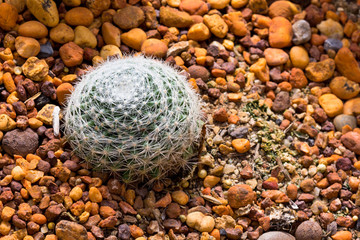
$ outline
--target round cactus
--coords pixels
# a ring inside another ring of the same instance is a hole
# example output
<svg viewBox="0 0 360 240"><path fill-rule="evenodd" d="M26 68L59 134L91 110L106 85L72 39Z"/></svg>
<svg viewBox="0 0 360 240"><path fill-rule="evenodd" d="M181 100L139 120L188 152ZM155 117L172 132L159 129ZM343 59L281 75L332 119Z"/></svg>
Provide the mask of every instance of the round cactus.
<svg viewBox="0 0 360 240"><path fill-rule="evenodd" d="M129 57L109 60L85 74L75 88L67 103L64 120L65 134L75 153L96 168L117 173L125 180L133 181L165 177L170 172L174 173L187 165L189 159L194 155L199 139L203 123L202 104L198 96L189 85L184 76L168 65L160 61L143 57Z"/></svg>

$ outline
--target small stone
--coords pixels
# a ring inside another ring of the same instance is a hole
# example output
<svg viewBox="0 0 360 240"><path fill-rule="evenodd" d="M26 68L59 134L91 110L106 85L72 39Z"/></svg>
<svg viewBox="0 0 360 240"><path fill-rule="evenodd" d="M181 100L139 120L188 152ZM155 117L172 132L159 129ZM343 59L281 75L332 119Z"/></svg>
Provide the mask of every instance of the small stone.
<svg viewBox="0 0 360 240"><path fill-rule="evenodd" d="M82 48L88 47L89 48L95 48L97 45L97 40L95 36L87 27L81 26L77 26L74 31L75 36L74 39L74 43L81 47Z"/></svg>
<svg viewBox="0 0 360 240"><path fill-rule="evenodd" d="M295 240L295 237L288 233L277 231L271 231L263 234L257 239L260 240L280 240L278 239L285 240Z"/></svg>
<svg viewBox="0 0 360 240"><path fill-rule="evenodd" d="M200 232L211 232L213 229L215 225L215 221L214 220L211 216L207 216L200 212L192 212L187 215L186 223L188 226L197 230Z"/></svg>
<svg viewBox="0 0 360 240"><path fill-rule="evenodd" d="M327 51L331 49L332 50L336 51L336 52L340 49L342 48L343 44L341 40L339 39L331 38L329 38L325 40L324 45L324 49Z"/></svg>
<svg viewBox="0 0 360 240"><path fill-rule="evenodd" d="M100 203L102 200L103 199L101 194L97 187L91 187L89 191L89 197L90 201L94 202L95 203Z"/></svg>
<svg viewBox="0 0 360 240"><path fill-rule="evenodd" d="M91 1L86 1L86 7L89 8L96 18L97 17L104 11L110 8L111 2L111 0L93 0Z"/></svg>
<svg viewBox="0 0 360 240"><path fill-rule="evenodd" d="M56 205L51 205L46 209L45 214L46 217L49 222L54 221L59 217L61 213L65 212L66 210L62 204L54 204Z"/></svg>
<svg viewBox="0 0 360 240"><path fill-rule="evenodd" d="M353 165L351 160L348 158L340 158L336 161L336 165L337 169L341 169L342 170L347 171L351 169Z"/></svg>
<svg viewBox="0 0 360 240"><path fill-rule="evenodd" d="M306 75L311 81L318 82L322 82L332 77L334 73L335 69L335 61L332 59L326 59L320 62L311 62L306 68Z"/></svg>
<svg viewBox="0 0 360 240"><path fill-rule="evenodd" d="M287 20L292 20L294 15L298 13L299 12L297 8L292 2L288 1L276 1L271 4L269 8L269 16L272 18L280 16L289 19Z"/></svg>
<svg viewBox="0 0 360 240"><path fill-rule="evenodd" d="M180 11L174 8L161 6L160 11L160 22L165 25L169 27L173 27L182 28L189 27L193 22L193 21L190 15L186 12Z"/></svg>
<svg viewBox="0 0 360 240"><path fill-rule="evenodd" d="M236 139L232 140L232 145L235 149L237 152L241 153L245 153L249 151L250 149L250 141L246 139L242 138L238 139Z"/></svg>
<svg viewBox="0 0 360 240"><path fill-rule="evenodd" d="M186 205L188 203L189 199L189 196L183 191L180 190L172 192L171 196L173 201L176 202L181 205Z"/></svg>
<svg viewBox="0 0 360 240"><path fill-rule="evenodd" d="M189 73L191 78L196 78L194 79L200 78L205 82L207 82L209 80L210 74L208 70L205 67L197 65L193 65L189 67L188 70Z"/></svg>
<svg viewBox="0 0 360 240"><path fill-rule="evenodd" d="M299 68L292 68L291 72L290 73L290 77L289 82L293 88L303 88L307 86L308 82L306 77L303 71Z"/></svg>
<svg viewBox="0 0 360 240"><path fill-rule="evenodd" d="M130 227L126 224L121 224L120 226L119 224L118 231L118 235L117 235L119 239L123 240L127 240L130 239L131 235L130 231Z"/></svg>
<svg viewBox="0 0 360 240"><path fill-rule="evenodd" d="M335 117L333 122L337 130L341 132L343 127L347 125L351 127L352 129L356 128L357 124L356 118L354 116L350 115L341 114Z"/></svg>
<svg viewBox="0 0 360 240"><path fill-rule="evenodd" d="M75 187L70 191L69 196L70 196L72 200L77 201L81 199L83 195L83 192L81 188L77 186Z"/></svg>
<svg viewBox="0 0 360 240"><path fill-rule="evenodd" d="M67 67L72 67L81 64L83 60L83 53L84 53L83 49L73 42L69 42L60 47L59 52L61 58L64 63Z"/></svg>
<svg viewBox="0 0 360 240"><path fill-rule="evenodd" d="M203 18L204 23L216 37L223 38L225 37L228 31L228 26L225 22L218 14L213 14L215 15L205 15Z"/></svg>
<svg viewBox="0 0 360 240"><path fill-rule="evenodd" d="M271 109L275 112L282 112L290 107L291 103L290 102L290 97L289 93L285 91L280 91L276 96Z"/></svg>
<svg viewBox="0 0 360 240"><path fill-rule="evenodd" d="M56 224L56 229L55 227L56 235L59 239L60 240L71 240L75 239L80 240L88 240L87 233L85 227L81 225L74 222L63 220L60 221L60 222Z"/></svg>
<svg viewBox="0 0 360 240"><path fill-rule="evenodd" d="M40 51L40 45L38 41L36 39L32 38L24 37L20 36L15 39L15 47L19 55L24 58L28 58L34 56L36 56Z"/></svg>
<svg viewBox="0 0 360 240"><path fill-rule="evenodd" d="M16 23L18 19L18 12L16 8L11 4L7 3L3 2L5 3L0 3L0 28L6 31L9 31L16 26Z"/></svg>
<svg viewBox="0 0 360 240"><path fill-rule="evenodd" d="M130 228L130 232L132 237L135 238L139 238L144 235L144 234L143 230L139 227L135 225L131 225Z"/></svg>
<svg viewBox="0 0 360 240"><path fill-rule="evenodd" d="M295 46L291 48L290 53L290 58L292 63L294 67L302 69L305 69L306 67L309 63L309 57L308 53L304 47L299 46Z"/></svg>
<svg viewBox="0 0 360 240"><path fill-rule="evenodd" d="M329 85L330 88L332 92L333 93L338 97L345 100L350 99L355 97L359 94L360 90L360 88L359 84L353 81L349 80L346 77L340 76L332 79Z"/></svg>
<svg viewBox="0 0 360 240"><path fill-rule="evenodd" d="M305 20L310 23L311 26L314 27L318 24L323 20L324 14L320 8L313 4L311 4L305 9L306 15Z"/></svg>
<svg viewBox="0 0 360 240"><path fill-rule="evenodd" d="M341 141L344 145L345 147L354 152L357 154L360 154L360 134L357 132L356 132L350 131L352 132L348 132L341 137Z"/></svg>
<svg viewBox="0 0 360 240"><path fill-rule="evenodd" d="M57 43L64 44L74 40L75 35L73 30L71 27L64 23L59 23L58 25L50 30L50 39Z"/></svg>
<svg viewBox="0 0 360 240"><path fill-rule="evenodd" d="M114 46L120 47L121 38L120 37L121 33L120 29L115 26L112 23L108 22L104 22L102 26L102 35L105 42L107 44L116 45ZM137 50L139 50L138 48Z"/></svg>
<svg viewBox="0 0 360 240"><path fill-rule="evenodd" d="M269 68L267 65L266 59L264 58L260 58L256 63L252 64L249 70L254 73L257 78L263 82L266 82L270 80L270 77Z"/></svg>
<svg viewBox="0 0 360 240"><path fill-rule="evenodd" d="M94 19L93 13L87 8L83 7L74 7L76 8L71 8L70 10L66 12L65 17L65 21L68 25L75 26L90 26Z"/></svg>
<svg viewBox="0 0 360 240"><path fill-rule="evenodd" d="M350 240L352 239L352 235L350 231L339 231L337 232L333 235L330 237L334 240Z"/></svg>
<svg viewBox="0 0 360 240"><path fill-rule="evenodd" d="M47 37L48 33L48 30L45 25L38 21L27 21L25 22L19 26L18 32L20 36L28 37L33 38L39 39Z"/></svg>
<svg viewBox="0 0 360 240"><path fill-rule="evenodd" d="M276 66L285 64L289 59L289 55L286 52L281 49L271 48L267 48L264 52L265 57L266 61L269 66Z"/></svg>
<svg viewBox="0 0 360 240"><path fill-rule="evenodd" d="M50 42L46 42L48 43L42 44L40 46L40 51L38 55L36 56L40 58L45 58L53 56L54 52L54 51Z"/></svg>
<svg viewBox="0 0 360 240"><path fill-rule="evenodd" d="M261 14L266 14L268 11L268 4L266 0L249 0L249 2L248 6L254 13Z"/></svg>
<svg viewBox="0 0 360 240"><path fill-rule="evenodd" d="M333 20L334 19L329 18L329 19L322 21L319 25L318 23L317 27L322 34L327 36L329 38L343 39L343 29L342 25L338 22Z"/></svg>
<svg viewBox="0 0 360 240"><path fill-rule="evenodd" d="M36 57L31 57L26 60L26 61L22 66L22 72L23 72L25 76L34 81L41 81L47 76L49 71L49 67L45 60L40 60Z"/></svg>
<svg viewBox="0 0 360 240"><path fill-rule="evenodd" d="M144 55L158 57L158 58L162 58L166 56L168 49L167 45L162 41L157 39L151 38L144 41L141 47L141 51Z"/></svg>
<svg viewBox="0 0 360 240"><path fill-rule="evenodd" d="M12 217L15 213L15 209L11 208L7 206L5 206L2 210L1 215L1 219L4 221L10 221Z"/></svg>
<svg viewBox="0 0 360 240"><path fill-rule="evenodd" d="M189 46L189 42L187 41L182 41L177 43L176 43L172 45L171 46L168 50L167 53L167 57L171 56L175 57L177 56L184 51L188 50Z"/></svg>
<svg viewBox="0 0 360 240"><path fill-rule="evenodd" d="M224 15L223 17L225 21L229 26L230 30L230 32L237 36L243 37L244 36L248 33L247 24L246 26L246 21L244 21L242 13L240 11L238 12L229 12L229 13Z"/></svg>
<svg viewBox="0 0 360 240"><path fill-rule="evenodd" d="M311 37L311 29L310 25L307 21L303 20L297 20L292 26L293 34L293 38L292 40L295 45L300 45L310 41Z"/></svg>
<svg viewBox="0 0 360 240"><path fill-rule="evenodd" d="M226 122L228 118L228 116L227 112L225 108L220 108L216 110L213 113L213 119L218 122Z"/></svg>
<svg viewBox="0 0 360 240"><path fill-rule="evenodd" d="M329 117L334 117L342 113L343 111L343 103L336 95L332 94L323 94L319 99L319 103Z"/></svg>
<svg viewBox="0 0 360 240"><path fill-rule="evenodd" d="M183 11L185 11L192 15L201 15L201 16L207 13L209 9L207 4L204 1L200 0L182 0L179 6L179 9Z"/></svg>
<svg viewBox="0 0 360 240"><path fill-rule="evenodd" d="M219 184L220 178L215 176L209 175L205 177L204 181L203 185L204 183L204 187L208 187L213 188L218 182Z"/></svg>
<svg viewBox="0 0 360 240"><path fill-rule="evenodd" d="M312 191L315 187L315 183L314 183L313 179L307 179L303 180L300 184L300 187L303 191L304 192L308 193Z"/></svg>
<svg viewBox="0 0 360 240"><path fill-rule="evenodd" d="M107 45L103 46L100 52L100 54L101 60L106 59L107 59L112 56L117 56L122 57L122 53L119 47L118 47L114 45ZM93 62L94 60L96 58L93 58Z"/></svg>
<svg viewBox="0 0 360 240"><path fill-rule="evenodd" d="M145 21L145 17L144 13L141 9L141 8L135 6L127 5L125 8L119 9L115 15L113 16L113 20L116 25L120 28L126 30L134 28L136 28Z"/></svg>
<svg viewBox="0 0 360 240"><path fill-rule="evenodd" d="M63 83L57 87L56 92L57 97L59 104L64 105L66 102L67 97L69 97L69 96L74 89L74 87L69 83Z"/></svg>
<svg viewBox="0 0 360 240"><path fill-rule="evenodd" d="M42 0L27 0L26 3L28 9L34 17L44 24L45 25L49 27L55 27L59 22L59 15L58 10L56 4L53 0L46 0L46 3Z"/></svg>
<svg viewBox="0 0 360 240"><path fill-rule="evenodd" d="M228 197L229 205L233 208L238 208L247 206L249 204L254 203L252 202L256 200L256 195L253 191L250 186L244 184L240 184L238 185L232 186L228 191Z"/></svg>
<svg viewBox="0 0 360 240"><path fill-rule="evenodd" d="M206 25L202 23L199 23L192 25L188 31L187 37L189 38L187 39L198 41L204 41L210 38L211 34L210 35L210 31Z"/></svg>
<svg viewBox="0 0 360 240"><path fill-rule="evenodd" d="M269 30L269 43L271 47L276 48L282 48L290 46L291 44L292 39L293 35L292 25L291 24L286 18L282 17L276 17L272 19Z"/></svg>
<svg viewBox="0 0 360 240"><path fill-rule="evenodd" d="M56 106L57 105L51 104L46 104L38 113L36 117L36 118L44 123L44 124L51 125L53 124L53 112Z"/></svg>
<svg viewBox="0 0 360 240"><path fill-rule="evenodd" d="M322 238L322 229L320 225L316 222L310 221L311 220L307 221L306 221L300 224L297 229L295 234L296 240L306 240L310 239L315 240L321 240Z"/></svg>
<svg viewBox="0 0 360 240"><path fill-rule="evenodd" d="M337 70L343 75L350 80L356 82L360 82L360 68L352 52L347 48L344 47L340 49L336 55L335 60Z"/></svg>
<svg viewBox="0 0 360 240"><path fill-rule="evenodd" d="M138 51L140 51L143 43L147 38L146 34L142 29L138 28L134 28L127 32L122 34L121 37L122 42L128 46Z"/></svg>
<svg viewBox="0 0 360 240"><path fill-rule="evenodd" d="M241 8L247 5L249 0L231 0L231 6L234 8Z"/></svg>

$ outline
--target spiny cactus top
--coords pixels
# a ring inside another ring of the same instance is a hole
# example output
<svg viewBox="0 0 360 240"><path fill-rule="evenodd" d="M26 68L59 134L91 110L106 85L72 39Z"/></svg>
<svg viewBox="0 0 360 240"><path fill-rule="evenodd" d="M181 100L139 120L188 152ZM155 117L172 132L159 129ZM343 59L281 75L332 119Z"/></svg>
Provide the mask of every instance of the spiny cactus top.
<svg viewBox="0 0 360 240"><path fill-rule="evenodd" d="M169 172L175 172L185 166L195 150L194 145L198 142L203 122L200 99L187 82L185 77L168 65L160 61L143 57L128 57L121 59L114 59L106 62L84 75L69 99L65 112L65 133L71 146L76 154L90 163L95 167L104 170L120 173L125 180L142 180L162 177Z"/></svg>

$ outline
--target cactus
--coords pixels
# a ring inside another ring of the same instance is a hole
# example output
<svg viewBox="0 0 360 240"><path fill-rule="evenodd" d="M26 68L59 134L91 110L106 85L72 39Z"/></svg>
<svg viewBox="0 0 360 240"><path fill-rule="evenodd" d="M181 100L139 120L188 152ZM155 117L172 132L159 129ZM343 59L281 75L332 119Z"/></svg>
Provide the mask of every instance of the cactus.
<svg viewBox="0 0 360 240"><path fill-rule="evenodd" d="M125 181L132 181L158 179L187 166L188 160L192 157L198 144L203 123L202 104L199 97L190 86L183 75L168 65L158 60L138 56L134 57L118 58L107 61L85 74L75 88L69 99L65 109L64 126L64 132L75 154L87 161L95 168L118 173Z"/></svg>

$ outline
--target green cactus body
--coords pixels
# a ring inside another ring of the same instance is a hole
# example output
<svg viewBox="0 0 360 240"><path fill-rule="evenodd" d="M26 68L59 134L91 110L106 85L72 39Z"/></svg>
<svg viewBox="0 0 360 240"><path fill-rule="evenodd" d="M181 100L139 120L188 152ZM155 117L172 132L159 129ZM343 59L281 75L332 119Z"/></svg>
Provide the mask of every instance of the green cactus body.
<svg viewBox="0 0 360 240"><path fill-rule="evenodd" d="M120 59L114 59L106 62L84 75L69 99L65 112L65 133L71 146L76 154L88 162L95 168L120 173L124 179L130 181L160 178L171 172L175 173L186 165L193 152L199 139L203 122L200 99L187 82L185 77L166 64L160 61L143 57L128 57Z"/></svg>

